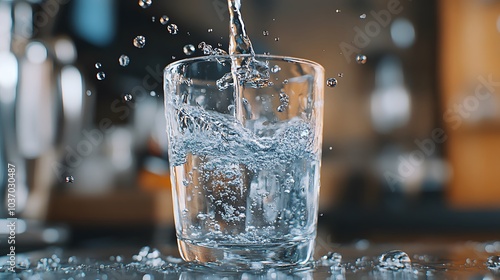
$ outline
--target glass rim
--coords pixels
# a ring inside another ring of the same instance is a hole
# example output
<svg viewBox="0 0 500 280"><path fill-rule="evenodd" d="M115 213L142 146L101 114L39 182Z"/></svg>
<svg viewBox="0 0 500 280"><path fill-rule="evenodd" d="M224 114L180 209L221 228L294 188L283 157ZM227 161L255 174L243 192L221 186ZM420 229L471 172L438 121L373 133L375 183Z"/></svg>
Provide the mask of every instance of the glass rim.
<svg viewBox="0 0 500 280"><path fill-rule="evenodd" d="M274 55L258 54L253 55L249 54L241 54L231 55L210 55L185 58L169 63L164 69L164 73L169 69L185 64L191 64L195 62L209 59L212 61L217 62L218 58L230 59L232 57L249 57L253 56L257 58L266 58L272 60L280 60L286 62L304 64L310 65L314 68L321 70L322 72L326 72L325 71L324 67L319 63L312 60L301 58L294 57L290 56Z"/></svg>

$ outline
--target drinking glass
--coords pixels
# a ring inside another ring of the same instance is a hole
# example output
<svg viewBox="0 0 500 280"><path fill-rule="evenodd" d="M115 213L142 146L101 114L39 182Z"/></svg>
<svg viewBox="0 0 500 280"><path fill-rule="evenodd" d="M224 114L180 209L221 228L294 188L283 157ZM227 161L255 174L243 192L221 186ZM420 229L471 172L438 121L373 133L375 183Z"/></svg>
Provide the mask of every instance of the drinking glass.
<svg viewBox="0 0 500 280"><path fill-rule="evenodd" d="M297 58L265 55L238 55L234 56L212 56L184 59L168 65L164 71L165 112L167 121L168 149L173 196L175 226L180 254L184 260L209 265L227 265L239 268L286 267L307 263L312 257L316 232L320 175L323 113L324 68L315 62ZM237 62L250 62L237 69L230 65Z"/></svg>

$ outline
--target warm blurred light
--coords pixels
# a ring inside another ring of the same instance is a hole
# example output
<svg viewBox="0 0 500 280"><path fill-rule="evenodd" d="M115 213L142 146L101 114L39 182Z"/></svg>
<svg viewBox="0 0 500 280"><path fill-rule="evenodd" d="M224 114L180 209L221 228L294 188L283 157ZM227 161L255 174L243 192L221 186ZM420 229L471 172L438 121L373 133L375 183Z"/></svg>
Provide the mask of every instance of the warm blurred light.
<svg viewBox="0 0 500 280"><path fill-rule="evenodd" d="M62 38L57 40L54 47L55 49L55 54L57 59L62 63L66 64L73 63L76 59L77 57L76 48L72 41L66 38Z"/></svg>
<svg viewBox="0 0 500 280"><path fill-rule="evenodd" d="M26 47L26 56L29 62L33 63L34 64L39 64L44 62L47 58L47 50L45 46L42 43L38 42L31 42L33 43L29 43Z"/></svg>
<svg viewBox="0 0 500 280"><path fill-rule="evenodd" d="M82 110L83 98L83 85L82 78L81 74L79 70L73 66L65 66L61 71L61 81L62 97L64 114L70 118L78 118L81 114Z"/></svg>
<svg viewBox="0 0 500 280"><path fill-rule="evenodd" d="M415 41L415 30L413 24L408 20L404 18L398 18L391 24L390 31L391 37L395 45L400 48L407 48L413 45Z"/></svg>

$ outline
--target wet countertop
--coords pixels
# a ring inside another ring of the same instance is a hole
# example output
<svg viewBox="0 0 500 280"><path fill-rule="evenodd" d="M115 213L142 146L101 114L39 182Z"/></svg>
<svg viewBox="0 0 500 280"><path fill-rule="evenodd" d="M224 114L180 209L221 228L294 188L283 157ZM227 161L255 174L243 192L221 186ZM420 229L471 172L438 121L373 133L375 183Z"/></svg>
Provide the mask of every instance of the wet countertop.
<svg viewBox="0 0 500 280"><path fill-rule="evenodd" d="M332 251L325 252L324 239L317 241L317 253L314 261L304 266L292 269L265 268L258 264L252 265L254 269L245 271L218 267L207 267L183 262L179 257L177 248L169 245L157 248L145 246L141 248L126 247L85 250L67 250L63 248L52 248L17 255L15 273L10 272L7 256L0 258L2 269L0 279L141 279L145 280L160 279L500 279L500 241L482 242L435 243L427 242L391 244L387 243L374 243L364 240L349 244L336 244L328 247Z"/></svg>

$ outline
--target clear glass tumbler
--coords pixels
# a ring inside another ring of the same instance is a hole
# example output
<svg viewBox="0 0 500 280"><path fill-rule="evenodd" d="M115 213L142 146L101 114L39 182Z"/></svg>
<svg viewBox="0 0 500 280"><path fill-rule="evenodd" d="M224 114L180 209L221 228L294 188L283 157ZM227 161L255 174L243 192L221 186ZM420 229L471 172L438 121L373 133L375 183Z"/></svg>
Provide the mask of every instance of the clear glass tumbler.
<svg viewBox="0 0 500 280"><path fill-rule="evenodd" d="M164 73L165 109L169 144L168 148L174 204L175 225L179 248L182 258L187 261L205 264L228 265L245 268L265 266L278 267L304 264L312 257L316 232L320 176L323 112L324 68L315 62L296 58L264 55L256 55L253 59L259 62L258 77L265 77L266 83L239 82L235 91L231 77L231 62L249 58L242 54L240 57L212 56L184 59L168 65Z"/></svg>

